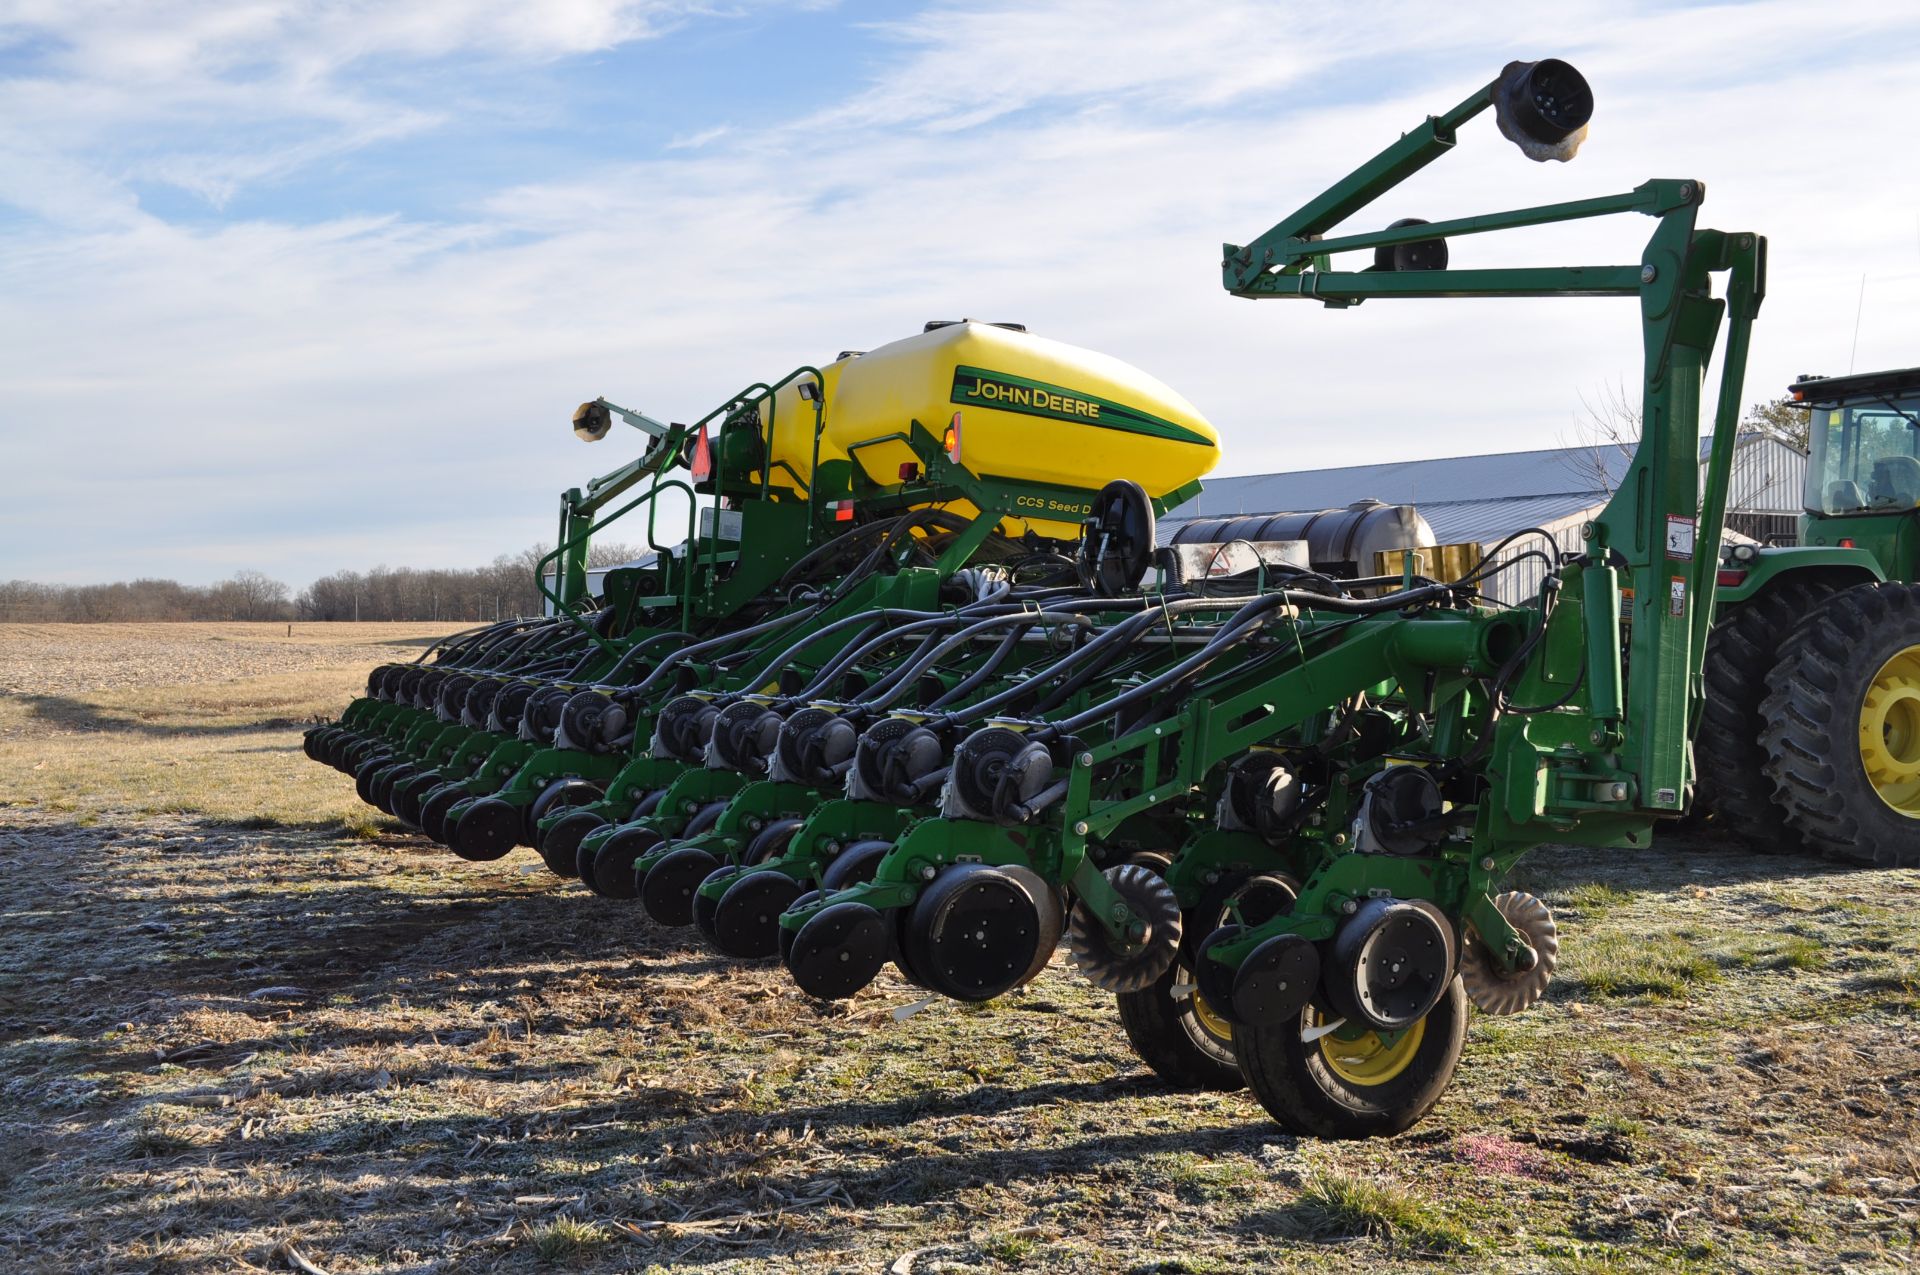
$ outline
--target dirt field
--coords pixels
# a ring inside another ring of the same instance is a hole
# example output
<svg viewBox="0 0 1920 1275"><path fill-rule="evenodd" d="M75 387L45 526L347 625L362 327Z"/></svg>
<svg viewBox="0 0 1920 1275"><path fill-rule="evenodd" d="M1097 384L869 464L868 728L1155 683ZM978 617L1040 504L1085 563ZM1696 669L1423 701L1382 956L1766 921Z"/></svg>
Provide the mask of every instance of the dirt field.
<svg viewBox="0 0 1920 1275"><path fill-rule="evenodd" d="M157 626L0 627L0 857L8 885L0 937L0 1267L10 1271L523 1271L732 1270L1225 1272L1258 1269L1909 1270L1920 1242L1920 873L1851 871L1670 839L1646 853L1539 852L1520 873L1562 916L1566 966L1547 1002L1524 1016L1476 1020L1455 1088L1423 1127L1393 1142L1322 1144L1283 1136L1245 1094L1170 1093L1136 1064L1104 999L1057 964L1027 991L975 1010L944 1002L908 1015L916 994L889 976L842 1007L805 1001L776 968L730 965L649 926L635 906L597 899L548 875L526 851L492 865L466 865L360 806L349 781L299 755L298 728L345 703L372 662L414 652L429 634L406 626Z"/></svg>

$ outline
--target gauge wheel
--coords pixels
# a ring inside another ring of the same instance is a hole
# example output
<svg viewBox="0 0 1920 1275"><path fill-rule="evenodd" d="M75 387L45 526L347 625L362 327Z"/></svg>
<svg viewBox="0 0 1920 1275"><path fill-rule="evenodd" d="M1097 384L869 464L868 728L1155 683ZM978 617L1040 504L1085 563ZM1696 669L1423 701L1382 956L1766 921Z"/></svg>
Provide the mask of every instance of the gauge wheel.
<svg viewBox="0 0 1920 1275"><path fill-rule="evenodd" d="M1459 979L1455 978L1427 1015L1402 1032L1387 1036L1369 1031L1323 1030L1330 1024L1318 1007L1311 1004L1296 1018L1272 1027L1239 1025L1234 1032L1235 1052L1247 1083L1264 1108L1281 1125L1295 1134L1334 1139L1388 1136L1407 1130L1429 1112L1446 1090L1464 1048L1469 1003Z"/></svg>
<svg viewBox="0 0 1920 1275"><path fill-rule="evenodd" d="M1769 757L1767 772L1776 785L1788 822L1816 849L1828 857L1862 865L1920 866L1920 585L1880 584L1837 593L1789 640L1769 680L1764 739Z"/></svg>

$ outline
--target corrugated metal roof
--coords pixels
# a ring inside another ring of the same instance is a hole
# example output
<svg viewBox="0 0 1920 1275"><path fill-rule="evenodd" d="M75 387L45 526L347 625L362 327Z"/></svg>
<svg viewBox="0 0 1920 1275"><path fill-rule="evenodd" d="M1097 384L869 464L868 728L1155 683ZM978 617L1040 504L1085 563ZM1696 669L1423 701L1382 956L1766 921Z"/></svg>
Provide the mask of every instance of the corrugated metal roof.
<svg viewBox="0 0 1920 1275"><path fill-rule="evenodd" d="M1538 499L1559 501L1578 496L1597 506L1622 480L1632 458L1629 451L1612 443L1592 446L1351 466L1328 469L1207 479L1201 494L1166 514L1169 521L1244 513L1296 512L1341 507L1363 500L1416 505L1439 532L1436 516L1444 505ZM1742 449L1763 436L1749 432L1741 436ZM1710 438L1700 440L1703 460L1711 448Z"/></svg>
<svg viewBox="0 0 1920 1275"><path fill-rule="evenodd" d="M1606 497L1591 492L1565 495L1419 505L1420 511L1432 528L1439 543L1491 542L1522 528L1541 527L1590 512L1597 512L1605 503ZM1572 544L1562 544L1565 549L1579 548Z"/></svg>
<svg viewBox="0 0 1920 1275"><path fill-rule="evenodd" d="M1369 499L1427 507L1442 503L1604 491L1625 468L1626 458L1613 448L1573 448L1342 467L1330 469L1206 479L1203 492L1167 515L1174 520L1231 514L1334 508Z"/></svg>

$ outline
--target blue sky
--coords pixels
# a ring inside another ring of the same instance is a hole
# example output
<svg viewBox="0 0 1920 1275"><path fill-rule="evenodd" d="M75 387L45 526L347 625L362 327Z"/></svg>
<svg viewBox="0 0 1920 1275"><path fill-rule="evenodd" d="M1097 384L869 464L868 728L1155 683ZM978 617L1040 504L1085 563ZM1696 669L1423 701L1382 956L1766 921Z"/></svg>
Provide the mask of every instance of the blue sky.
<svg viewBox="0 0 1920 1275"><path fill-rule="evenodd" d="M961 315L1005 319L1131 360L1180 389L1222 429L1225 474L1580 442L1582 402L1637 372L1637 324L1625 302L1377 303L1352 312L1228 299L1218 288L1217 244L1248 238L1428 113L1451 105L1513 57L1567 56L1589 74L1599 102L1592 139L1572 165L1531 165L1481 122L1451 155L1379 206L1378 217L1456 215L1627 189L1650 175L1705 179L1707 223L1771 235L1774 273L1746 397L1772 396L1797 372L1920 363L1920 191L1902 126L1920 111L1920 16L1901 3L1463 5L1436 20L1425 4L854 4L253 0L225 3L0 0L0 467L0 576L77 582L154 574L201 582L253 567L300 585L336 567L475 564L550 535L556 492L620 461L612 445L584 452L562 427L575 402L600 393L663 417L692 418L738 385ZM1634 261L1648 225L1613 220L1456 244L1455 261L1489 264Z"/></svg>

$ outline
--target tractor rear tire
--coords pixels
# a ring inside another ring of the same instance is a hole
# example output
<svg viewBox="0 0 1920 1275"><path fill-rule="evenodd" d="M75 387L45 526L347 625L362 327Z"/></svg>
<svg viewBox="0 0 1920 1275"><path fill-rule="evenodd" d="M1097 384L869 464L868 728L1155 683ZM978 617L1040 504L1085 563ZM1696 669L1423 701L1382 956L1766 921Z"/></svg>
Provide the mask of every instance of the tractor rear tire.
<svg viewBox="0 0 1920 1275"><path fill-rule="evenodd" d="M1789 854L1805 848L1800 835L1783 821L1766 768L1768 754L1761 737L1767 721L1762 708L1769 693L1768 676L1797 625L1839 589L1832 584L1788 578L1718 619L1710 632L1704 667L1706 698L1696 740L1697 802L1713 820L1713 826L1752 851Z"/></svg>
<svg viewBox="0 0 1920 1275"><path fill-rule="evenodd" d="M1890 583L1856 587L1829 598L1784 647L1765 702L1767 773L1777 788L1786 819L1810 846L1829 858L1871 866L1920 866L1920 585Z"/></svg>

